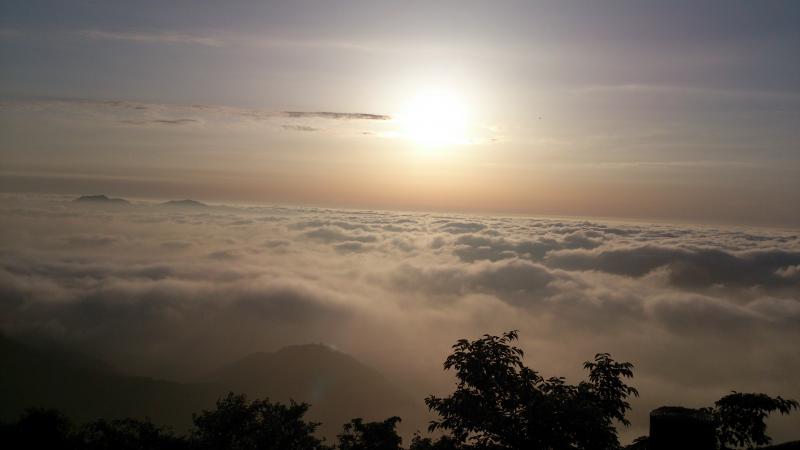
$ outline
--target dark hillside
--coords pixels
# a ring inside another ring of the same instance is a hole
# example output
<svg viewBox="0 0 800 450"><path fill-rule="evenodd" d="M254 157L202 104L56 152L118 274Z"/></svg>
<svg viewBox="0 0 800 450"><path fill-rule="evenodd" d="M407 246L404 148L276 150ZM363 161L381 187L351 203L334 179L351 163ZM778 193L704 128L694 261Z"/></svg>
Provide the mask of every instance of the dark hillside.
<svg viewBox="0 0 800 450"><path fill-rule="evenodd" d="M235 392L245 392L252 396L265 397L284 402L293 399L310 403L309 419L322 422L320 430L323 435L331 436L340 431L342 424L355 417L363 417L368 420L382 420L395 414L405 419L398 427L403 431L412 432L418 428L424 429L425 424L414 422L413 418L419 416L426 409L421 403L417 404L398 387L387 381L381 374L350 356L323 345L300 345L287 347L273 353L255 353L228 365L212 375L208 381L229 387Z"/></svg>
<svg viewBox="0 0 800 450"><path fill-rule="evenodd" d="M201 382L183 383L119 374L101 362L60 350L48 349L26 345L7 337L0 337L0 420L14 420L25 408L36 406L59 409L79 422L105 418L151 418L155 423L169 426L181 433L190 426L192 414L212 407L215 400L230 391L244 393L253 398L268 397L276 401L287 402L291 399L310 403L309 419L323 423L319 430L321 435L332 439L344 424L357 416L370 420L382 420L393 415L401 415L404 419L401 429L408 434L424 427L424 423L415 423L413 417L424 411L424 406L416 404L397 387L388 382L380 373L362 364L350 356L321 345L291 346L273 353L255 353L223 367Z"/></svg>
<svg viewBox="0 0 800 450"><path fill-rule="evenodd" d="M150 417L153 421L183 430L190 425L191 413L211 405L220 391L220 387L204 384L193 384L179 383L143 377L134 377L117 374L106 366L76 355L57 350L51 351L25 345L6 337L0 337L0 360L3 368L0 372L0 418L7 420L14 419L23 409L33 406L39 406L59 409L79 421L93 420L99 418Z"/></svg>

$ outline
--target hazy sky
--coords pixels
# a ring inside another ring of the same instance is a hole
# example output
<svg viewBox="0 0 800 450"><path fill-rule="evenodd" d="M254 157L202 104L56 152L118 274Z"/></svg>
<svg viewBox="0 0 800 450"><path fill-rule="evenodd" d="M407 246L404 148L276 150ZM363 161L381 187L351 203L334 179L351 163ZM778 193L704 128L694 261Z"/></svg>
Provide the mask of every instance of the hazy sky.
<svg viewBox="0 0 800 450"><path fill-rule="evenodd" d="M672 219L800 226L800 4L794 1L388 2L221 2L4 1L0 7L0 190L10 192L103 193L136 197L181 197L262 203L295 203L358 207Z"/></svg>

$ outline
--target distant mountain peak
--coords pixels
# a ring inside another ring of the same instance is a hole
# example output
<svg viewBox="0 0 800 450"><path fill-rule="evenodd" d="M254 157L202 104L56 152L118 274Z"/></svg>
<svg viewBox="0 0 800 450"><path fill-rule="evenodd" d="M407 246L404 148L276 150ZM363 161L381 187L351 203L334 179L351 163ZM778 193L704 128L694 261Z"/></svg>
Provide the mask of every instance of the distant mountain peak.
<svg viewBox="0 0 800 450"><path fill-rule="evenodd" d="M98 203L129 204L129 201L121 198L113 198L109 197L104 194L99 194L95 195L84 195L79 197L74 200L75 202Z"/></svg>
<svg viewBox="0 0 800 450"><path fill-rule="evenodd" d="M162 203L163 206L192 207L207 207L208 205L204 203L195 200L189 199L185 199L183 200L172 200Z"/></svg>
<svg viewBox="0 0 800 450"><path fill-rule="evenodd" d="M417 407L423 408L400 387L391 382L376 370L353 357L326 344L314 343L287 346L273 352L254 352L217 370L204 381L227 387L235 392L245 392L256 397L265 397L284 402L291 399L312 404L309 419L322 422L321 435L334 436L341 428L341 424L354 417L365 417L376 420L398 414L404 418L401 428L409 433L422 425Z"/></svg>

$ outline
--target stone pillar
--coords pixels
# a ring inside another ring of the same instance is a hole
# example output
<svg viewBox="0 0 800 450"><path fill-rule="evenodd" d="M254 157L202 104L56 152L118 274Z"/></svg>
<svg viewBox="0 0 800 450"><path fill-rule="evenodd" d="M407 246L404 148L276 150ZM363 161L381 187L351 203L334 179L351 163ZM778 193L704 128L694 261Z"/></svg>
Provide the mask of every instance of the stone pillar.
<svg viewBox="0 0 800 450"><path fill-rule="evenodd" d="M648 450L716 450L715 430L712 416L700 410L678 407L663 406L650 412L650 433L648 443Z"/></svg>

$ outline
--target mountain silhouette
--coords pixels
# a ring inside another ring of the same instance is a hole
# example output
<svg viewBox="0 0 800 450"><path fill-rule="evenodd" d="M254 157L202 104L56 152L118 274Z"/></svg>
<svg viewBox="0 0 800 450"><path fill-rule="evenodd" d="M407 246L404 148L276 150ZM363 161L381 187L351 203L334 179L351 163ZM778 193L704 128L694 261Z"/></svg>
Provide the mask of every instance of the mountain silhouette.
<svg viewBox="0 0 800 450"><path fill-rule="evenodd" d="M220 391L220 387L195 383L179 383L144 377L127 376L120 374L101 362L50 346L43 348L26 345L0 335L0 399L0 420L13 420L26 408L35 406L60 409L78 421L87 421L99 418L150 417L153 421L183 430L189 427L192 413L212 405Z"/></svg>
<svg viewBox="0 0 800 450"><path fill-rule="evenodd" d="M259 352L249 355L226 366L211 374L207 381L228 387L235 392L244 392L257 397L265 397L284 402L290 400L307 402L312 405L308 414L310 420L322 422L319 434L330 437L341 431L341 426L352 418L362 417L368 420L382 420L394 415L402 416L403 420L398 428L403 434L410 435L413 431L424 428L424 424L418 419L425 410L424 406L415 402L411 396L404 393L401 387L392 384L383 375L348 355L321 344L289 346L272 353Z"/></svg>
<svg viewBox="0 0 800 450"><path fill-rule="evenodd" d="M273 353L255 353L218 369L197 382L179 382L120 374L102 362L57 348L27 345L0 334L0 406L0 420L12 421L26 408L35 406L59 409L79 422L94 420L130 417L142 419L148 416L155 423L172 427L180 433L190 428L192 414L213 407L215 401L229 392L246 393L250 398L269 397L274 401L287 402L291 400L312 403L307 418L323 423L319 430L321 436L332 439L351 418L360 417L371 420L382 420L395 414L404 418L402 431L408 436L415 430L425 428L418 418L425 410L379 373L348 355L321 345L290 346Z"/></svg>
<svg viewBox="0 0 800 450"><path fill-rule="evenodd" d="M84 195L79 197L74 200L74 202L89 203L95 203L118 204L129 204L130 202L124 199L120 198L111 198L103 194L96 195Z"/></svg>
<svg viewBox="0 0 800 450"><path fill-rule="evenodd" d="M171 200L160 204L162 206L178 207L195 208L204 208L210 206L206 204L198 201L187 199L183 200Z"/></svg>

